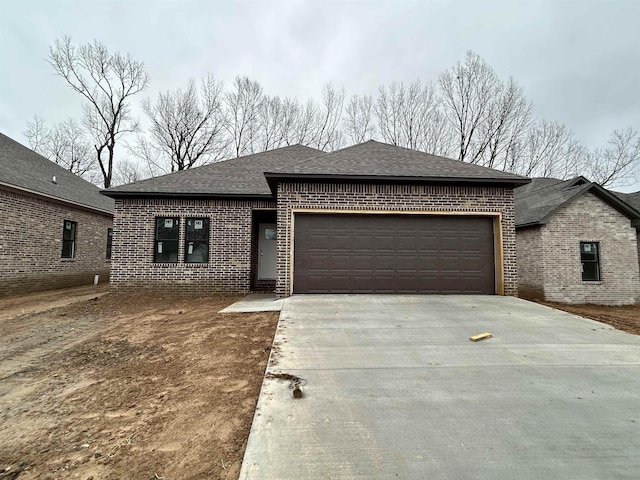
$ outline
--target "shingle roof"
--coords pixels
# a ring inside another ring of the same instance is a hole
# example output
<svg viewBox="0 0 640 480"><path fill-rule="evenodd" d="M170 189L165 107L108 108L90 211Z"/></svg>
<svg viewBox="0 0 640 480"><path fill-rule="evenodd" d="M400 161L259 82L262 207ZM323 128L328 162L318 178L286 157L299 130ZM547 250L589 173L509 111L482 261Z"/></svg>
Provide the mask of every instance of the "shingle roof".
<svg viewBox="0 0 640 480"><path fill-rule="evenodd" d="M329 153L298 145L281 148L166 175L104 190L104 194L112 197L127 196L179 195L194 196L271 196L278 178L333 178L348 177L354 179L395 179L411 181L464 181L471 182L523 184L530 181L525 177L374 141L364 143Z"/></svg>
<svg viewBox="0 0 640 480"><path fill-rule="evenodd" d="M62 201L104 212L113 213L114 209L114 201L101 195L99 188L87 181L33 151L0 132L0 184L53 198ZM56 183L52 181L55 175Z"/></svg>
<svg viewBox="0 0 640 480"><path fill-rule="evenodd" d="M289 164L317 154L320 150L300 145L294 145L276 149L177 172L124 185L107 189L102 192L106 195L115 197L134 194L147 195L161 194L172 195L178 194L185 195L218 195L241 196L268 196L272 195L264 175L264 171L276 169L284 164Z"/></svg>
<svg viewBox="0 0 640 480"><path fill-rule="evenodd" d="M640 218L640 212L636 211L632 206L599 185L591 182L581 176L567 180L562 180L550 178L533 178L530 184L514 189L515 213L515 221L516 227L544 224L555 211L571 200L589 191L597 196L633 220Z"/></svg>
<svg viewBox="0 0 640 480"><path fill-rule="evenodd" d="M294 164L281 165L279 169L267 171L267 177L289 176L356 177L374 177L420 179L436 181L453 180L462 180L484 182L501 182L521 185L529 182L526 177L477 165L371 140L366 142L328 153L324 153Z"/></svg>
<svg viewBox="0 0 640 480"><path fill-rule="evenodd" d="M630 205L635 209L640 211L640 191L633 193L611 192Z"/></svg>

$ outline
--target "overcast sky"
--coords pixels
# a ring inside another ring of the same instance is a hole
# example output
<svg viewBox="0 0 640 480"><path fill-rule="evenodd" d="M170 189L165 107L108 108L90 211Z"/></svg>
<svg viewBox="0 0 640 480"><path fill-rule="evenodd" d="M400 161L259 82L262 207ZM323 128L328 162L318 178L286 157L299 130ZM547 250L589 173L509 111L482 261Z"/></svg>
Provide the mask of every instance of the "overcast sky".
<svg viewBox="0 0 640 480"><path fill-rule="evenodd" d="M80 101L45 61L51 43L68 34L76 45L98 39L112 51L127 52L145 64L152 80L149 88L137 101L147 96L155 97L157 92L184 86L190 77L199 78L208 72L229 85L236 75L246 75L260 82L268 94L304 98L318 95L325 82L344 87L348 94L374 93L379 85L395 81L434 80L439 73L461 60L470 48L482 56L505 79L512 76L523 86L527 97L534 103L536 116L565 123L587 147L603 145L613 129L630 126L640 130L640 0L472 1L303 1L116 1L0 0L0 131L23 143L26 122L36 114L54 123L70 116L80 117Z"/></svg>

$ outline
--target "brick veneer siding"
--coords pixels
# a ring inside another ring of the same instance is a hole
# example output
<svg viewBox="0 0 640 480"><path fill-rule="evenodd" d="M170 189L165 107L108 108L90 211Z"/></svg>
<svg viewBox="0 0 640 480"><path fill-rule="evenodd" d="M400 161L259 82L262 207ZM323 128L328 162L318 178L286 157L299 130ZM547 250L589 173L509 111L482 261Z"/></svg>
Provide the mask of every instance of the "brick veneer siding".
<svg viewBox="0 0 640 480"><path fill-rule="evenodd" d="M535 226L516 230L516 244L518 275L518 292L520 297L535 300L540 300L544 299L544 289L543 284L544 280L542 256L542 226Z"/></svg>
<svg viewBox="0 0 640 480"><path fill-rule="evenodd" d="M251 288L251 255L252 209L275 208L275 202L256 200L210 200L133 198L116 200L111 280L111 290L115 292L146 290L162 290L189 295L197 295L203 293L249 293ZM209 264L184 263L184 247L185 221L186 217L205 217L210 219L210 247ZM178 257L178 264L154 263L155 217L181 217Z"/></svg>
<svg viewBox="0 0 640 480"><path fill-rule="evenodd" d="M99 274L101 283L109 279L109 263L106 259L107 230L112 227L112 216L107 214L96 213L64 203L57 203L42 197L0 188L0 296L6 296L93 283L95 273ZM77 221L76 254L74 259L62 258L62 244L63 224L64 220Z"/></svg>
<svg viewBox="0 0 640 480"><path fill-rule="evenodd" d="M324 184L319 183L281 183L278 187L277 209L278 218L277 275L276 292L279 298L288 296L290 291L290 255L291 215L292 209L304 208L308 209L369 210L418 211L495 212L501 212L502 216L504 287L505 295L516 296L518 291L515 243L513 194L512 188L429 185Z"/></svg>
<svg viewBox="0 0 640 480"><path fill-rule="evenodd" d="M629 219L595 196L588 192L555 213L541 231L544 296L546 300L567 303L587 303L611 305L631 304L640 301L640 288L637 233ZM583 282L581 278L581 264L579 246L581 241L600 241L600 256L601 282Z"/></svg>

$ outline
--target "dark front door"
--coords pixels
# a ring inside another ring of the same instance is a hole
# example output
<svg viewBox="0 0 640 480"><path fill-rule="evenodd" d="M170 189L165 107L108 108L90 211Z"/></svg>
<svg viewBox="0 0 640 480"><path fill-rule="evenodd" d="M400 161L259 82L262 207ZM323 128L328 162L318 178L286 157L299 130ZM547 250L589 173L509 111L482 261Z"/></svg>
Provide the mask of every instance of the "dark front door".
<svg viewBox="0 0 640 480"><path fill-rule="evenodd" d="M366 215L338 214L297 214L295 218L294 237L294 293L460 293L495 294L495 271L493 221L492 217L453 215L388 215L384 214Z"/></svg>

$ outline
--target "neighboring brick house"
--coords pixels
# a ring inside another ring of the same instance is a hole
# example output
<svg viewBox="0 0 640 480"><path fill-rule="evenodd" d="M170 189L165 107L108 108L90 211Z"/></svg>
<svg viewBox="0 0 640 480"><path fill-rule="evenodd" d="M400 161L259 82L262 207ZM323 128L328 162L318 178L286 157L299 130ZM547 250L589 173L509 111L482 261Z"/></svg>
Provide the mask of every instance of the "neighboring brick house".
<svg viewBox="0 0 640 480"><path fill-rule="evenodd" d="M524 177L377 142L371 141L329 153L295 145L104 190L104 194L116 199L111 284L112 292L159 288L188 294L209 293L246 293L252 291L276 291L280 298L295 293L456 293L517 294L513 189L530 181Z"/></svg>
<svg viewBox="0 0 640 480"><path fill-rule="evenodd" d="M4 135L0 134L0 247L0 297L30 292L85 284L90 286L98 273L100 281L107 281L109 274L109 245L113 219L113 200L100 195L100 189Z"/></svg>
<svg viewBox="0 0 640 480"><path fill-rule="evenodd" d="M581 177L565 181L549 178L536 178L529 184L515 189L517 258L520 296L524 298L537 299L567 303L584 303L612 305L631 304L640 301L640 280L636 226L640 220L640 212L604 188Z"/></svg>

